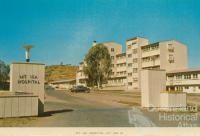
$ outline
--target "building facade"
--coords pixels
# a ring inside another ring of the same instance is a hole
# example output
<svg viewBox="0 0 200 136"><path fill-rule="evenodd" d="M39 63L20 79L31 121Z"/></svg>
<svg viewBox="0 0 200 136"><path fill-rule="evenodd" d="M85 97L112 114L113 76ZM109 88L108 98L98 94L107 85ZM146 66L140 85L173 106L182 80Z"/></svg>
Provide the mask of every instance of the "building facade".
<svg viewBox="0 0 200 136"><path fill-rule="evenodd" d="M167 71L181 69L186 69L188 64L187 59L187 47L183 44L177 41L173 40L158 42L150 44L149 43L147 39L146 39L138 37L127 40L126 44L127 64L127 73L128 90L136 89L140 89L141 88L140 79L140 71L143 69L163 69Z"/></svg>
<svg viewBox="0 0 200 136"><path fill-rule="evenodd" d="M161 69L166 70L166 72L170 74L169 72L183 70L183 69L188 70L188 61L187 46L175 40L171 40L158 42L154 43L149 43L148 39L140 37L135 37L127 40L126 43L126 51L122 53L122 45L114 42L107 42L103 43L108 49L111 56L112 62L112 74L108 82L105 86L110 87L117 87L124 90L131 91L139 91L141 88L141 84L140 80L141 78L140 71L143 69ZM81 70L84 65L85 64L81 64L77 73L77 84L81 84L81 81L85 81L86 77L83 72L81 74ZM93 45L94 46L98 43L94 42ZM84 80L80 80L83 75ZM200 84L198 80L196 84ZM168 81L165 82L168 86Z"/></svg>
<svg viewBox="0 0 200 136"><path fill-rule="evenodd" d="M170 91L184 92L191 93L200 93L200 68L193 68L191 69L186 69L178 70L168 71L167 76L167 84L166 82L167 90Z"/></svg>

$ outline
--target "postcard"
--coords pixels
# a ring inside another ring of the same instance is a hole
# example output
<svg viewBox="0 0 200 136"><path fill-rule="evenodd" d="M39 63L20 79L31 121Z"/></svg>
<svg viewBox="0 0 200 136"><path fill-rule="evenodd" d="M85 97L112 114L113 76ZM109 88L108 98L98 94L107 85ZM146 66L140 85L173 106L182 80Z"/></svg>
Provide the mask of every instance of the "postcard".
<svg viewBox="0 0 200 136"><path fill-rule="evenodd" d="M198 135L200 124L200 45L200 1L194 0L97 0L0 0L0 135L5 136L65 136L119 136L140 135L144 136L151 135Z"/></svg>

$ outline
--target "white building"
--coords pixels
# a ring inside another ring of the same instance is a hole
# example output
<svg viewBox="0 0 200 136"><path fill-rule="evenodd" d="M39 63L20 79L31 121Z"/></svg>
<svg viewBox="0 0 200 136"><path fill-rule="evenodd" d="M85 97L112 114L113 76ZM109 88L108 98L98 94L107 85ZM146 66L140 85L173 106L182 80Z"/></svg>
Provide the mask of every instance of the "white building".
<svg viewBox="0 0 200 136"><path fill-rule="evenodd" d="M65 89L63 90L68 89L69 89L76 85L76 79L71 79L69 80L62 80L50 82L50 86L54 87L52 88L61 89Z"/></svg>
<svg viewBox="0 0 200 136"><path fill-rule="evenodd" d="M166 82L167 90L170 91L178 91L190 93L200 93L200 68L193 68L191 69L186 69L178 70L168 71L167 76L167 84Z"/></svg>
<svg viewBox="0 0 200 136"><path fill-rule="evenodd" d="M134 91L141 90L141 85L140 78L141 80L140 71L143 69L161 69L165 70L168 74L171 72L184 70L189 72L188 65L188 61L187 46L175 40L171 40L158 42L154 43L149 43L149 39L138 37L134 37L126 41L126 52L122 53L122 45L114 42L107 42L103 43L108 49L110 53L112 61L112 74L108 82L107 87L112 87L121 89L129 91ZM86 77L82 70L84 65L82 62L77 73L77 84L86 84L87 75ZM196 85L200 85L200 81L196 81ZM94 47L97 43L96 42L92 44ZM167 82L167 86L169 86L168 81ZM192 92L189 89L188 92Z"/></svg>

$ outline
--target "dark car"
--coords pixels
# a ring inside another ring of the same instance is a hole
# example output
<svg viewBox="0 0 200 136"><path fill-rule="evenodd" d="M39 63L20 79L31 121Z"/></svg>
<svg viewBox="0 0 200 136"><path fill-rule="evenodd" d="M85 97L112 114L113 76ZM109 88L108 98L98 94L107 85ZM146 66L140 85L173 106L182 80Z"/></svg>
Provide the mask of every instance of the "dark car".
<svg viewBox="0 0 200 136"><path fill-rule="evenodd" d="M79 85L81 86L76 86L70 89L71 92L85 92L89 93L90 91L90 89L84 86L83 86Z"/></svg>

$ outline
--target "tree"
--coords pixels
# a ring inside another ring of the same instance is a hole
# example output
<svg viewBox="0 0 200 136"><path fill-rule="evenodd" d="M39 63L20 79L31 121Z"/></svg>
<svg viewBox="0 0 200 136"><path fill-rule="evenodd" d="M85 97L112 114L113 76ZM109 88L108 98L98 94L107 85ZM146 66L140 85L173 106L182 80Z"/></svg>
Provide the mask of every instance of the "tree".
<svg viewBox="0 0 200 136"><path fill-rule="evenodd" d="M103 83L107 82L108 77L109 78L111 71L111 58L108 49L102 44L97 44L97 45L92 47L86 55L84 60L86 65L84 67L84 74L88 76L87 84L90 86L94 86L97 85L99 90Z"/></svg>
<svg viewBox="0 0 200 136"><path fill-rule="evenodd" d="M7 80L9 79L9 75L10 69L9 65L7 65L2 61L0 59L0 84L3 85L4 85Z"/></svg>

